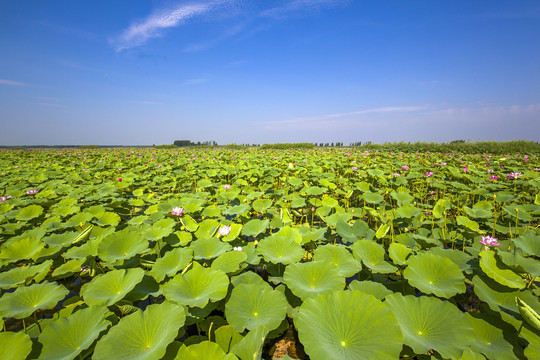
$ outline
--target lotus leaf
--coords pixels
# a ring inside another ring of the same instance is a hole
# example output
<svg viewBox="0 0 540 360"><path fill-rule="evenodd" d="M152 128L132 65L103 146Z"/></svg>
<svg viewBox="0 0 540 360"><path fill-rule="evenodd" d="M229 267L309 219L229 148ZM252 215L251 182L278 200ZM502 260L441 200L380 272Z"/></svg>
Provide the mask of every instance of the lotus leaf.
<svg viewBox="0 0 540 360"><path fill-rule="evenodd" d="M180 360L239 360L234 354L226 354L219 345L213 342L207 341L203 341L203 342L196 344L191 345L187 347L182 347L179 351L175 359Z"/></svg>
<svg viewBox="0 0 540 360"><path fill-rule="evenodd" d="M5 271L0 273L0 289L8 289L25 283L30 281L36 277L36 282L41 281L49 270L52 264L53 260L48 260L38 265L34 265L12 268L11 270Z"/></svg>
<svg viewBox="0 0 540 360"><path fill-rule="evenodd" d="M225 353L229 353L232 347L241 340L242 340L243 336L238 333L233 327L229 325L225 325L220 327L216 329L214 334L216 343L220 346Z"/></svg>
<svg viewBox="0 0 540 360"><path fill-rule="evenodd" d="M481 353L489 359L511 360L515 360L519 359L513 354L513 346L505 340L502 330L490 324L485 320L473 316L468 313L467 317L475 333L474 340L471 346L471 349L478 353Z"/></svg>
<svg viewBox="0 0 540 360"><path fill-rule="evenodd" d="M58 234L54 234L49 236L42 239L42 241L51 246L59 246L66 247L71 246L73 242L77 237L79 233L75 232L64 232L66 233Z"/></svg>
<svg viewBox="0 0 540 360"><path fill-rule="evenodd" d="M28 221L38 217L43 213L44 209L44 208L38 205L29 205L18 212L15 218L16 220L21 221Z"/></svg>
<svg viewBox="0 0 540 360"><path fill-rule="evenodd" d="M210 301L217 301L223 299L227 294L229 279L223 271L203 267L195 261L193 267L184 274L179 274L169 281L163 287L163 293L167 299L176 303L183 305L202 308Z"/></svg>
<svg viewBox="0 0 540 360"><path fill-rule="evenodd" d="M44 345L39 358L41 360L69 360L73 359L84 350L91 346L94 341L111 323L104 319L108 309L104 307L88 307L77 312L67 317L61 318L47 326L43 331L39 337L39 342Z"/></svg>
<svg viewBox="0 0 540 360"><path fill-rule="evenodd" d="M0 349L2 349L2 356L4 359L15 360L25 360L30 353L32 349L32 342L30 336L22 332L17 333L4 331L5 332L0 332Z"/></svg>
<svg viewBox="0 0 540 360"><path fill-rule="evenodd" d="M350 277L362 270L362 266L360 262L354 258L347 248L341 245L337 245L326 244L328 245L319 246L314 252L314 261L325 261L334 264L341 276Z"/></svg>
<svg viewBox="0 0 540 360"><path fill-rule="evenodd" d="M4 244L0 249L0 261L6 263L10 263L17 262L21 260L28 260L33 259L39 257L40 252L44 249L45 243L36 238L32 237L27 237L29 238L24 238L14 241L9 244Z"/></svg>
<svg viewBox="0 0 540 360"><path fill-rule="evenodd" d="M253 219L249 221L242 227L242 229L241 233L246 236L251 236L256 237L260 234L266 231L267 228L269 224L269 220L265 220Z"/></svg>
<svg viewBox="0 0 540 360"><path fill-rule="evenodd" d="M422 210L411 204L406 204L396 209L396 216L400 218L405 218L409 219L413 218L419 214L422 213Z"/></svg>
<svg viewBox="0 0 540 360"><path fill-rule="evenodd" d="M242 339L231 348L231 352L235 354L242 360L261 360L262 353L263 347L266 337L268 334L268 329L262 325L251 331Z"/></svg>
<svg viewBox="0 0 540 360"><path fill-rule="evenodd" d="M195 233L195 235L198 239L205 238L209 238L215 235L215 234L217 230L220 225L219 221L215 219L206 219L204 220L198 224L198 227Z"/></svg>
<svg viewBox="0 0 540 360"><path fill-rule="evenodd" d="M144 250L148 247L148 241L144 239L139 232L128 228L124 229L107 236L99 243L98 252L99 257L108 263L113 263L119 260L124 260L132 258Z"/></svg>
<svg viewBox="0 0 540 360"><path fill-rule="evenodd" d="M450 302L431 297L422 296L418 298L410 295L404 296L398 293L387 295L384 302L392 311L396 317L403 333L405 344L411 347L416 354L422 354L432 349L436 350L443 358L459 358L463 350L467 349L474 340L474 332L464 314Z"/></svg>
<svg viewBox="0 0 540 360"><path fill-rule="evenodd" d="M358 291L337 291L332 293L308 299L301 305L297 315L294 319L294 323L298 331L299 338L306 352L312 360L341 359L397 359L402 349L403 339L398 322L390 310L383 303L372 296Z"/></svg>
<svg viewBox="0 0 540 360"><path fill-rule="evenodd" d="M194 259L211 259L217 257L226 252L231 250L233 248L227 243L225 243L215 237L211 237L209 238L201 238L191 243L189 247L193 250L193 254Z"/></svg>
<svg viewBox="0 0 540 360"><path fill-rule="evenodd" d="M501 268L495 256L495 251L485 250L479 254L480 258L480 266L485 273L490 277L501 284L513 288L522 289L525 287L525 283L523 279L517 274L509 269Z"/></svg>
<svg viewBox="0 0 540 360"><path fill-rule="evenodd" d="M286 264L292 264L298 262L304 255L304 249L292 239L288 237L278 236L273 235L265 238L260 241L257 246L257 252L264 257L265 260L275 264L279 263Z"/></svg>
<svg viewBox="0 0 540 360"><path fill-rule="evenodd" d="M156 281L160 282L164 280L166 276L172 277L178 272L184 269L193 258L193 253L192 249L186 248L176 248L167 252L162 258L158 258L155 263L150 272L150 275L154 277Z"/></svg>
<svg viewBox="0 0 540 360"><path fill-rule="evenodd" d="M374 273L383 273L383 274L396 272L398 268L384 260L385 251L383 247L379 244L373 241L367 240L362 240L364 241L359 241L353 244L351 247L353 251L353 255L364 263L364 265L371 269Z"/></svg>
<svg viewBox="0 0 540 360"><path fill-rule="evenodd" d="M256 199L252 204L253 209L258 212L263 212L271 206L272 206L272 200L268 199Z"/></svg>
<svg viewBox="0 0 540 360"><path fill-rule="evenodd" d="M114 270L98 276L96 277L90 282L83 285L80 292L86 303L90 306L109 306L114 304L123 298L140 282L141 282L145 274L144 270L139 268L128 269Z"/></svg>
<svg viewBox="0 0 540 360"><path fill-rule="evenodd" d="M211 268L221 270L227 274L235 272L239 270L241 265L248 257L246 253L242 251L233 251L231 252L227 252L222 254L212 262Z"/></svg>
<svg viewBox="0 0 540 360"><path fill-rule="evenodd" d="M95 221L97 225L102 226L111 226L116 227L120 221L121 219L119 215L115 213L111 212L104 212L95 214L96 221L95 219Z"/></svg>
<svg viewBox="0 0 540 360"><path fill-rule="evenodd" d="M394 263L401 266L406 265L406 261L408 256L412 253L412 249L402 244L397 242L394 242L390 244L388 251L390 257Z"/></svg>
<svg viewBox="0 0 540 360"><path fill-rule="evenodd" d="M53 279L68 274L76 273L81 271L81 266L85 263L86 259L73 259L59 266L53 271L52 275Z"/></svg>
<svg viewBox="0 0 540 360"><path fill-rule="evenodd" d="M281 292L274 290L267 284L262 285L258 284L239 284L233 288L231 295L225 306L225 313L227 320L238 332L242 332L246 328L251 331L261 325L263 325L270 330L277 328L285 317L288 303L285 297Z"/></svg>
<svg viewBox="0 0 540 360"><path fill-rule="evenodd" d="M311 297L339 290L343 290L345 286L345 277L340 275L335 265L327 261L311 261L313 262L291 264L286 267L283 278L285 282L294 294L304 300Z"/></svg>
<svg viewBox="0 0 540 360"><path fill-rule="evenodd" d="M243 227L243 225L239 224L230 224L231 230L229 234L221 238L223 242L224 241L229 242L234 240L239 236L241 231Z"/></svg>
<svg viewBox="0 0 540 360"><path fill-rule="evenodd" d="M375 282L371 281L363 281L353 280L349 285L349 290L356 290L373 296L380 300L385 299L383 298L393 292L380 283Z"/></svg>
<svg viewBox="0 0 540 360"><path fill-rule="evenodd" d="M457 265L447 258L430 253L421 253L410 258L407 262L408 267L404 270L403 275L409 282L413 286L425 293L434 294L439 297L450 298L456 294L465 292L466 288L464 281L464 276Z"/></svg>
<svg viewBox="0 0 540 360"><path fill-rule="evenodd" d="M529 232L511 240L513 243L522 250L528 255L537 256L540 252L540 236Z"/></svg>
<svg viewBox="0 0 540 360"><path fill-rule="evenodd" d="M326 217L324 220L328 225L335 228L340 221L342 221L346 223L350 220L351 220L352 216L350 213L345 213L341 212L343 213L336 213ZM329 212L332 209L328 207L327 208ZM326 215L322 214L320 215L324 216Z"/></svg>
<svg viewBox="0 0 540 360"><path fill-rule="evenodd" d="M0 317L12 317L18 319L22 319L32 315L36 310L49 309L55 307L57 303L65 297L69 292L65 287L54 282L45 282L47 283L34 284L29 286L17 288L13 293L5 293L0 299Z"/></svg>
<svg viewBox="0 0 540 360"><path fill-rule="evenodd" d="M154 304L147 307L145 311L138 311L121 319L117 325L112 327L106 335L97 342L93 357L94 360L107 360L111 359L120 360L157 360L162 358L166 351L167 346L174 341L180 328L185 323L185 312L183 308L174 304L167 302L159 304Z"/></svg>
<svg viewBox="0 0 540 360"><path fill-rule="evenodd" d="M255 273L251 271L246 271L238 275L231 278L231 283L235 286L242 284L257 284L262 285L267 284L260 276Z"/></svg>

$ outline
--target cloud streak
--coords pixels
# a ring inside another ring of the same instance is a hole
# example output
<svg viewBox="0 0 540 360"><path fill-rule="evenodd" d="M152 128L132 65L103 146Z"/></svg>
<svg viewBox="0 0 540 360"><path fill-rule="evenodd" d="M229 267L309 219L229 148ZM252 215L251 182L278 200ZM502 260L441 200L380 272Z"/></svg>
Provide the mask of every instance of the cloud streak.
<svg viewBox="0 0 540 360"><path fill-rule="evenodd" d="M323 7L327 7L339 5L343 3L348 2L348 0L293 0L282 6L269 9L262 12L261 15L265 17L276 18L280 18L285 17L292 13L299 12L317 10Z"/></svg>
<svg viewBox="0 0 540 360"><path fill-rule="evenodd" d="M132 24L116 38L110 41L117 51L121 51L142 45L152 38L160 37L165 29L177 27L186 21L214 10L218 6L228 2L223 0L221 1L201 2L197 3L183 4L174 8L157 12L143 20Z"/></svg>
<svg viewBox="0 0 540 360"><path fill-rule="evenodd" d="M21 82L15 81L3 79L0 79L0 85L18 86L29 86L31 85Z"/></svg>

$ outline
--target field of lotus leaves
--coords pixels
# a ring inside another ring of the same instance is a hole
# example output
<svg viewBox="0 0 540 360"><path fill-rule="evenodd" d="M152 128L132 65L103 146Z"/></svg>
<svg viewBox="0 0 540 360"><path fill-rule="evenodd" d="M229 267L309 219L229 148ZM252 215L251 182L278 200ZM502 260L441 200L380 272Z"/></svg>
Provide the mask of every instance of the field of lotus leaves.
<svg viewBox="0 0 540 360"><path fill-rule="evenodd" d="M323 360L334 359L540 359L540 159L534 154L482 155L468 154L367 152L351 149L273 150L251 149L237 150L213 148L168 150L150 149L80 149L45 151L0 151L0 359L115 359L173 359L250 360L275 358Z"/></svg>

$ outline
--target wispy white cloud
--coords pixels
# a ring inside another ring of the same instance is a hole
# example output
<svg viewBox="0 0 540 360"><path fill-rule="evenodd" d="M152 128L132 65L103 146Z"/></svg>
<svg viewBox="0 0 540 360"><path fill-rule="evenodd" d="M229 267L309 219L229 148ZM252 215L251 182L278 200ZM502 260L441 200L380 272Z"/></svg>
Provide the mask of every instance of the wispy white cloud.
<svg viewBox="0 0 540 360"><path fill-rule="evenodd" d="M348 0L291 0L293 1L288 1L285 5L268 9L262 12L261 15L267 17L278 18L285 17L291 14L296 12L317 10L323 7L326 7L340 5L344 3L349 2Z"/></svg>
<svg viewBox="0 0 540 360"><path fill-rule="evenodd" d="M21 82L9 80L4 79L0 79L0 85L20 86L30 86L29 84Z"/></svg>
<svg viewBox="0 0 540 360"><path fill-rule="evenodd" d="M162 10L155 13L143 20L132 24L117 37L111 40L112 45L119 51L139 46L145 44L149 39L162 36L163 30L179 26L189 19L208 13L220 5L230 2L226 0L215 0L217 1L196 2L182 5L166 10Z"/></svg>

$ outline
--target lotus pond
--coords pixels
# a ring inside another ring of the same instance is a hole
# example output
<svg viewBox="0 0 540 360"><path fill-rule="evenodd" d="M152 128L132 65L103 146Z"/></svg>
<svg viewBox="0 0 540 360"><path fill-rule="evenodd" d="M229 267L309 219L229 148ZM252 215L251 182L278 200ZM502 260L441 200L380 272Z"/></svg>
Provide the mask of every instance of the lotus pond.
<svg viewBox="0 0 540 360"><path fill-rule="evenodd" d="M295 359L540 359L540 227L540 160L535 154L484 155L464 154L363 152L355 149L271 150L206 149L109 149L0 152L0 356L4 359L210 359L214 360Z"/></svg>

